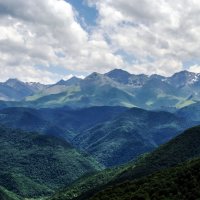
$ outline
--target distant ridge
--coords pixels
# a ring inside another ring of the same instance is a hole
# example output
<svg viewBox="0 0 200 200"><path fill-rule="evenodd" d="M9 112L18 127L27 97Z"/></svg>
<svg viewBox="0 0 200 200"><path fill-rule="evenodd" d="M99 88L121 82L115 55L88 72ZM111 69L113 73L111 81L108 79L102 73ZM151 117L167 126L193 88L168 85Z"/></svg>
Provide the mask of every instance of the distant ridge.
<svg viewBox="0 0 200 200"><path fill-rule="evenodd" d="M46 107L57 107L68 106L74 108L79 108L95 106L114 106L137 107L145 109L158 109L171 110L184 107L200 101L200 74L187 71L178 72L169 77L166 77L155 74L151 75L147 75L143 74L135 75L121 69L114 69L107 73L102 74L94 72L82 79L75 77L73 77L68 80L61 80L54 84L50 85L45 85L38 83L24 83L16 79L10 79L4 83L0 83L0 100L5 101L0 103L0 107L13 106L20 106L41 108Z"/></svg>
<svg viewBox="0 0 200 200"><path fill-rule="evenodd" d="M120 79L123 77L124 77L128 78L132 76L136 76L140 77L142 76L152 78L159 78L174 79L180 76L185 77L185 78L190 77L191 79L189 80L198 81L199 78L200 80L200 73L191 72L186 70L181 71L177 72L170 76L165 76L157 74L148 75L144 74L139 74L129 73L129 72L119 68L116 68L112 70L103 74L96 72L94 72L90 74L84 78L79 78L75 76L72 77L66 80L61 79L61 80L56 83L53 83L56 84L70 82L75 81L75 82L79 80L84 80L84 79L94 75L102 75L107 76L111 78L115 78L119 77ZM17 78L9 78L8 80L4 82L0 82L0 84L5 84L14 83L19 83L19 82L27 84L40 84L42 83L36 82L24 82L20 80ZM41 84L43 85L53 85L53 84Z"/></svg>

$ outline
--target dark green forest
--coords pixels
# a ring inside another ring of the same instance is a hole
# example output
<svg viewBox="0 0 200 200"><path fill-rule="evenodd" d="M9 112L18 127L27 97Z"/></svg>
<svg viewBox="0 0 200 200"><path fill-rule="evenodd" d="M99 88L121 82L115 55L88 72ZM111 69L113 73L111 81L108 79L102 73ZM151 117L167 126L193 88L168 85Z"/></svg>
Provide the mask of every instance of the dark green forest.
<svg viewBox="0 0 200 200"><path fill-rule="evenodd" d="M70 144L59 138L45 135L41 135L37 133L24 132L24 131L7 128L1 126L0 129L0 168L0 185L4 187L10 191L14 192L23 197L31 197L46 196L51 194L60 187L68 185L81 176L103 168L95 160L86 154L80 152L73 148Z"/></svg>
<svg viewBox="0 0 200 200"><path fill-rule="evenodd" d="M116 185L123 184L123 183L132 182L143 177L148 176L157 172L162 174L162 171L171 168L186 162L186 163L177 169L181 169L188 166L187 161L193 159L198 158L200 154L200 145L199 147L200 139L200 128L199 126L187 130L179 136L167 143L161 146L157 149L151 153L146 154L142 156L136 161L131 162L120 167L102 171L103 172L95 173L94 175L83 177L70 186L65 189L58 192L50 199L55 200L85 200L89 198L102 190L105 190L106 188L110 188L114 189ZM165 173L167 178L168 172L163 171ZM179 178L181 175L179 173Z"/></svg>
<svg viewBox="0 0 200 200"><path fill-rule="evenodd" d="M127 181L117 185L110 186L105 190L98 193L88 200L168 200L196 200L200 199L200 181L199 183L200 177L200 159L196 160L190 161L179 166L159 172L147 177L141 179L136 181Z"/></svg>

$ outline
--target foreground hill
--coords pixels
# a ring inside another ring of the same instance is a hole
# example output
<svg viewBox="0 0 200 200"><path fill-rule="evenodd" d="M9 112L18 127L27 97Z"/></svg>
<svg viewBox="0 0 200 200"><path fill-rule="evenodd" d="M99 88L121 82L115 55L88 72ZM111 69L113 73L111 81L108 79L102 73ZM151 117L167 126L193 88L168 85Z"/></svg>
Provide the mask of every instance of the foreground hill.
<svg viewBox="0 0 200 200"><path fill-rule="evenodd" d="M3 200L22 200L22 198L12 192L11 192L0 186L0 199Z"/></svg>
<svg viewBox="0 0 200 200"><path fill-rule="evenodd" d="M147 175L159 170L162 169L177 165L178 164L193 158L199 157L200 155L200 145L199 147L200 139L200 126L199 126L187 130L180 135L173 139L169 142L156 149L156 150L140 159L139 160L139 161L135 163L136 165L134 168L130 167L125 173L121 174L118 178L119 181L130 179L131 180L137 178L141 176Z"/></svg>
<svg viewBox="0 0 200 200"><path fill-rule="evenodd" d="M107 199L112 200L122 200L137 199L150 200L148 199L163 200L167 199L174 200L187 200L191 199L192 200L200 198L200 181L199 183L200 175L200 158L183 164L179 166L158 172L152 175L142 179L135 181L127 181L123 183L110 187L96 194L88 200L103 200Z"/></svg>
<svg viewBox="0 0 200 200"><path fill-rule="evenodd" d="M81 133L76 137L74 138L73 143L78 147L83 149L93 156L101 163L108 167L123 164L129 161L134 159L138 156L146 152L151 151L160 145L168 141L174 137L186 128L192 125L180 117L176 117L174 114L166 112L158 112L148 111L136 108L132 108L113 119L107 122L100 124Z"/></svg>
<svg viewBox="0 0 200 200"><path fill-rule="evenodd" d="M200 157L200 127L195 127L190 129L189 129L174 139L158 148L154 151L142 157L136 161L117 168L103 171L88 177L84 177L67 188L59 192L52 197L51 200L84 200L88 199L100 191L105 189L108 187L113 187L117 184L122 184L127 181L131 182L137 179L142 177L147 176L158 171L168 169L166 168L174 167L179 164L191 159ZM123 191L125 197L126 193L127 192ZM167 185L170 186L171 184Z"/></svg>
<svg viewBox="0 0 200 200"><path fill-rule="evenodd" d="M94 160L87 155L77 151L68 143L58 138L45 135L40 135L36 133L22 132L24 131L9 129L4 127L0 127L0 185L11 191L24 197L32 197L51 194L55 189L71 183L82 175L93 172L102 168L94 161Z"/></svg>

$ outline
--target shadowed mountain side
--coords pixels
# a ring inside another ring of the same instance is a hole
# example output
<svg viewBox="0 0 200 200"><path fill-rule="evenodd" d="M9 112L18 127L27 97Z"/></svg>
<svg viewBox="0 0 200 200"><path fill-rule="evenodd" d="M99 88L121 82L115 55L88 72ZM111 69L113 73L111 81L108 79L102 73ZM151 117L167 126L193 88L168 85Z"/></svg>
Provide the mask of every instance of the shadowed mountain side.
<svg viewBox="0 0 200 200"><path fill-rule="evenodd" d="M106 166L113 166L122 164L134 159L143 153L151 151L155 148L164 143L168 141L174 137L186 128L192 126L185 119L178 117L171 113L165 112L156 112L141 110L143 109L132 108L118 116L114 119L104 123L100 124L81 133L72 141L78 147L83 149L94 156L98 161Z"/></svg>
<svg viewBox="0 0 200 200"><path fill-rule="evenodd" d="M24 108L9 108L0 110L0 123L13 128L18 128L29 131L35 131L51 135L59 136L68 140L71 141L73 137L77 135L79 132L89 128L95 125L112 119L118 115L126 111L128 108L120 107L95 107L87 108L83 109L73 110L67 107L61 107L63 108L51 109L42 109L36 110L38 109Z"/></svg>
<svg viewBox="0 0 200 200"><path fill-rule="evenodd" d="M179 166L158 172L150 176L141 179L136 181L127 181L110 187L96 194L88 200L103 200L107 199L112 200L120 200L137 199L146 200L153 199L157 200L166 199L180 200L199 199L200 195L200 185L199 181L200 177L200 170L199 172L200 164L200 158L183 164Z"/></svg>
<svg viewBox="0 0 200 200"><path fill-rule="evenodd" d="M103 171L87 177L83 177L70 186L66 188L66 189L56 193L50 200L66 200L64 199L73 200L84 200L88 199L98 192L107 188L115 188L119 184L123 184L124 182L128 182L133 181L140 178L156 172L160 170L175 166L178 164L194 158L198 158L200 155L200 145L199 147L200 139L200 127L195 127L185 131L174 139L158 148L151 153L147 154L143 156L135 162L132 162L118 168L110 169ZM173 175L165 179L166 181L171 179L174 175ZM126 192L122 191L121 195L126 195ZM170 189L171 184L167 185ZM141 195L146 194L142 192ZM151 188L154 188L153 184ZM132 189L127 191L133 191ZM145 199L144 197L141 199Z"/></svg>

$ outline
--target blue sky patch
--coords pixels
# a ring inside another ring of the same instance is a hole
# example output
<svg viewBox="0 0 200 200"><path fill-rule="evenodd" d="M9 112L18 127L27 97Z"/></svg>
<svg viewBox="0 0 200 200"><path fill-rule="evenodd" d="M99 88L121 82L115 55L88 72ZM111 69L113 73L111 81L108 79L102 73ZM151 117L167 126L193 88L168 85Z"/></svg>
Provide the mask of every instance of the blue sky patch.
<svg viewBox="0 0 200 200"><path fill-rule="evenodd" d="M90 26L94 26L96 23L97 16L98 14L96 9L94 8L96 7L89 7L84 0L65 0L69 3L78 11L80 17L84 19L85 23Z"/></svg>

